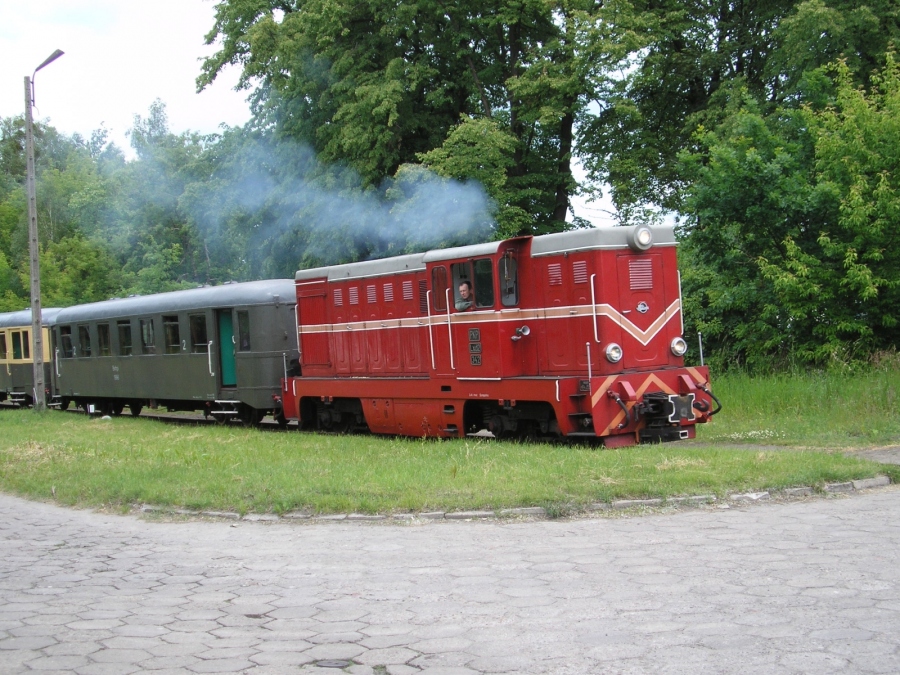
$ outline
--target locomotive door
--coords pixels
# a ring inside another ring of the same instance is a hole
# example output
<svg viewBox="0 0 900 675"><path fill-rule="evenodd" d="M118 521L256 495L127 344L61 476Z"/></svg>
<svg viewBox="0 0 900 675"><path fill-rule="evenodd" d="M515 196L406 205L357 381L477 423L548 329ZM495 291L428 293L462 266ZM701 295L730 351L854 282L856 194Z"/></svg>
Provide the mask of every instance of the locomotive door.
<svg viewBox="0 0 900 675"><path fill-rule="evenodd" d="M235 342L232 309L221 309L216 311L218 328L218 345L221 379L221 387L236 387Z"/></svg>
<svg viewBox="0 0 900 675"><path fill-rule="evenodd" d="M495 311L494 261L488 257L451 265L452 277L452 347L454 358L454 365L457 377L469 379L499 379L501 359L499 340L499 325ZM462 288L467 288L471 299L467 302L462 296Z"/></svg>
<svg viewBox="0 0 900 675"><path fill-rule="evenodd" d="M637 368L656 364L661 360L666 361L665 344L666 340L657 338L665 329L667 308L663 291L664 270L663 257L660 253L643 253L639 254L622 254L618 256L617 265L619 292L619 311L623 317L620 322L624 355L622 364L624 368Z"/></svg>

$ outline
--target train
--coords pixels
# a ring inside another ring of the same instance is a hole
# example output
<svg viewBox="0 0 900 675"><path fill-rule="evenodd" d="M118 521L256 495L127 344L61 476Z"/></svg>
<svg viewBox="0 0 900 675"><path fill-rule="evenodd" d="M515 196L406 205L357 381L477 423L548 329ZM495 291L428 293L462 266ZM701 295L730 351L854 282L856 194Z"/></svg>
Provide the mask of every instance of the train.
<svg viewBox="0 0 900 675"><path fill-rule="evenodd" d="M711 390L708 366L684 364L686 351L675 237L671 226L639 226L572 230L297 271L294 279L239 283L88 304L48 312L50 374L48 390L53 406L64 409L73 403L91 412L118 415L127 407L136 415L146 406L199 411L218 420L255 424L269 414L280 424L315 430L448 438L476 435L504 438L593 440L610 447L695 438L696 425L708 422L722 407ZM14 319L0 323L0 347L11 344ZM0 364L11 363L9 350L0 349ZM15 314L24 326L31 320L28 311Z"/></svg>

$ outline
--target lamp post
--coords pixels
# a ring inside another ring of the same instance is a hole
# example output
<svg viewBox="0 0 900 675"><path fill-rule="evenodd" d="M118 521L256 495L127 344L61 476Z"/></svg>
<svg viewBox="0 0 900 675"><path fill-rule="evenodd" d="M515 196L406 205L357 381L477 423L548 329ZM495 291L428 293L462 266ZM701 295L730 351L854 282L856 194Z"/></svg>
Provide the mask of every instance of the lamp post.
<svg viewBox="0 0 900 675"><path fill-rule="evenodd" d="M36 205L35 172L32 108L34 100L33 78L37 72L61 56L65 53L58 49L36 68L31 78L25 75L26 139L28 215L29 215L29 238L31 289L33 378L34 388L33 409L39 412L46 409L44 374L43 346L40 286L39 250Z"/></svg>

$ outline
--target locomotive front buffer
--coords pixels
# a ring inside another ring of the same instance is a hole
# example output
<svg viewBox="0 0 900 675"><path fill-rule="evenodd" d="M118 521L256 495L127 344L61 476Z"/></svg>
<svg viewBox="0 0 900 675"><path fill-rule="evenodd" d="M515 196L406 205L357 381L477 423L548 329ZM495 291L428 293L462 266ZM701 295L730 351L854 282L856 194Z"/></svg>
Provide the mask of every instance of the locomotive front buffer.
<svg viewBox="0 0 900 675"><path fill-rule="evenodd" d="M598 378L596 386L591 386L594 430L597 435L603 437L606 447L619 447L639 443L684 440L695 437L695 424L706 422L721 409L721 405L708 386L708 372L706 368L690 368L687 372L622 375L604 379Z"/></svg>

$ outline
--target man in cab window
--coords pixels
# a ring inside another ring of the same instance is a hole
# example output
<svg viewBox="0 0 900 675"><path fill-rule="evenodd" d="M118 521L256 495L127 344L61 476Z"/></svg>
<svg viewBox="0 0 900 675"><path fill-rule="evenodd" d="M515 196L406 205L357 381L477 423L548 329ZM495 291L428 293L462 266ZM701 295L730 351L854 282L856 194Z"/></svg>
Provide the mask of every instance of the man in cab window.
<svg viewBox="0 0 900 675"><path fill-rule="evenodd" d="M455 306L458 311L470 311L474 307L472 288L471 282L467 280L463 280L459 285L458 289L459 295L459 299L456 301Z"/></svg>

